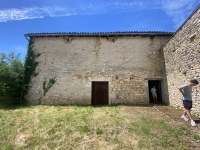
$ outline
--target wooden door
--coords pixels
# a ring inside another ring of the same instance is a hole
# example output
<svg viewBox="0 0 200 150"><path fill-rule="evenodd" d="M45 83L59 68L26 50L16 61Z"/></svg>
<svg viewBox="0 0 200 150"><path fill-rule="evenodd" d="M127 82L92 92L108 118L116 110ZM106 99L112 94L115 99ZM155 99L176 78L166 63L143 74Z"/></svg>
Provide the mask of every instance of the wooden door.
<svg viewBox="0 0 200 150"><path fill-rule="evenodd" d="M92 82L92 105L108 105L108 82Z"/></svg>

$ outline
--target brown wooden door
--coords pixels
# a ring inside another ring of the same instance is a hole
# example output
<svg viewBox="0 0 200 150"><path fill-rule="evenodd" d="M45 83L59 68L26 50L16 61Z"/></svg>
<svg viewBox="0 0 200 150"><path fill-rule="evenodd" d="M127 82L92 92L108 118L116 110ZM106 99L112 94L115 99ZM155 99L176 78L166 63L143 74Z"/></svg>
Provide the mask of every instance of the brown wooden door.
<svg viewBox="0 0 200 150"><path fill-rule="evenodd" d="M92 105L108 105L108 82L92 82Z"/></svg>

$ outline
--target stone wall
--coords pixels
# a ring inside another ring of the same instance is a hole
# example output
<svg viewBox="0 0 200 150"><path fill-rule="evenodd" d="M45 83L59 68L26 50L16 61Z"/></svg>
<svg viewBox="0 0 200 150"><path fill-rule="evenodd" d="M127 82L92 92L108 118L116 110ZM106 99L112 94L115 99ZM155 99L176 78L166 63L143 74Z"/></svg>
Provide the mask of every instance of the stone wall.
<svg viewBox="0 0 200 150"><path fill-rule="evenodd" d="M187 83L192 79L196 79L200 81L200 16L200 9L197 9L197 10L185 23L176 33L165 45L163 48L165 59L166 69L167 79L169 91L169 99L170 105L176 106L177 107L183 107L182 104L181 98L182 96L178 89L182 84ZM194 86L192 96L193 94L193 104L192 113L196 114L200 116L200 85L199 85L195 87Z"/></svg>
<svg viewBox="0 0 200 150"><path fill-rule="evenodd" d="M163 93L163 102L168 104L167 90L164 71L164 60L162 51L158 51L169 38L169 36L157 36L153 38L147 37L128 37L116 37L115 38L109 37L108 38L98 37L34 37L34 52L41 54L36 60L39 64L36 69L39 73L37 76L32 78L31 86L26 97L30 104L34 105L39 104L50 104L54 105L59 104L91 104L91 85L92 81L109 81L109 104L145 104L149 103L148 96L148 81L144 78L153 79L161 79L164 92ZM44 95L43 82L56 77L56 83L50 88L48 92Z"/></svg>

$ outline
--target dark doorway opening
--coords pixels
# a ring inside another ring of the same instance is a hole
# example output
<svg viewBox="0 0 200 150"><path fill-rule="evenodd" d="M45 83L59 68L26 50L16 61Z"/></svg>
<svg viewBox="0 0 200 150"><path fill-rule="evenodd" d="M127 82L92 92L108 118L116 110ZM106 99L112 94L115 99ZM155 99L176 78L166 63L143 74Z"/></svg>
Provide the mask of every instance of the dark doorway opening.
<svg viewBox="0 0 200 150"><path fill-rule="evenodd" d="M92 105L108 105L108 82L92 82Z"/></svg>
<svg viewBox="0 0 200 150"><path fill-rule="evenodd" d="M149 102L151 103L155 103L151 92L151 87L152 89L154 85L157 91L157 103L158 103L162 104L162 94L161 85L161 81L159 80L149 80L148 83L149 97Z"/></svg>

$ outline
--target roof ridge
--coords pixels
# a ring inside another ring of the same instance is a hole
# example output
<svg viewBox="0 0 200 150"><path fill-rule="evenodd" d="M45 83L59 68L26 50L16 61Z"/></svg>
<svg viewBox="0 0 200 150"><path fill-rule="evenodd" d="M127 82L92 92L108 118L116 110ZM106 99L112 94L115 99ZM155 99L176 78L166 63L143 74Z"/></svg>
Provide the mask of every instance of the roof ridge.
<svg viewBox="0 0 200 150"><path fill-rule="evenodd" d="M47 35L54 36L60 36L64 35L63 36L67 35L71 36L86 35L84 36L89 35L101 35L99 36L108 35L106 36L111 35L135 35L137 34L142 35L147 34L151 35L156 34L154 35L167 34L171 34L171 35L175 32L163 31L116 31L114 32L48 32L32 33L28 33L23 36L27 37L34 36L34 35L41 36L49 36Z"/></svg>

